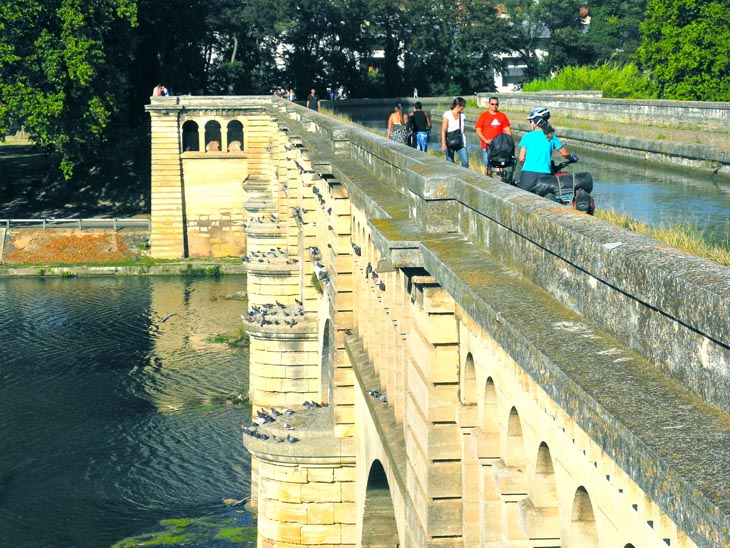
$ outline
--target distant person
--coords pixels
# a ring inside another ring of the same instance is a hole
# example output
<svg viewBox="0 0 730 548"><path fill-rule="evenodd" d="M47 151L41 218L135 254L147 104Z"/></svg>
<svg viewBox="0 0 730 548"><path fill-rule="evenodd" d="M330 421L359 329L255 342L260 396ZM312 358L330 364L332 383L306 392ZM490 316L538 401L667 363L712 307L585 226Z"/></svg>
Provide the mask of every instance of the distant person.
<svg viewBox="0 0 730 548"><path fill-rule="evenodd" d="M522 166L521 176L518 186L523 189L530 191L541 176L552 173L552 153L556 150L567 159L572 162L578 161L578 157L569 153L556 135L554 135L554 130L548 122L551 112L546 108L536 108L531 111L527 119L530 123L531 131L524 135L519 144L520 149L518 159Z"/></svg>
<svg viewBox="0 0 730 548"><path fill-rule="evenodd" d="M409 122L409 118L403 111L403 105L401 102L397 102L394 106L394 112L389 116L387 124L387 136L389 139L400 143L407 144L410 136Z"/></svg>
<svg viewBox="0 0 730 548"><path fill-rule="evenodd" d="M331 101L335 101L336 97L336 93L334 89L335 88L331 89L329 94L330 100Z"/></svg>
<svg viewBox="0 0 730 548"><path fill-rule="evenodd" d="M454 155L456 154L459 158L461 165L468 168L468 151L465 132L465 115L463 112L467 103L463 97L457 97L452 102L451 109L444 112L442 120L441 137L442 149L445 153L447 161L455 163Z"/></svg>
<svg viewBox="0 0 730 548"><path fill-rule="evenodd" d="M287 98L290 102L295 102L296 100L296 95L294 90L293 89L289 89L288 91Z"/></svg>
<svg viewBox="0 0 730 548"><path fill-rule="evenodd" d="M429 134L432 126L431 121L427 113L422 110L422 103L418 101L414 104L415 110L410 115L410 125L412 130L415 135L415 146L418 150L426 152L428 148Z"/></svg>
<svg viewBox="0 0 730 548"><path fill-rule="evenodd" d="M482 164L482 172L486 175L489 165L489 148L492 141L498 134L505 133L511 136L512 132L509 120L505 114L499 111L499 99L496 97L489 97L488 109L480 114L475 125L475 132L480 141Z"/></svg>
<svg viewBox="0 0 730 548"><path fill-rule="evenodd" d="M316 93L316 89L311 89L310 95L307 98L306 107L313 110L318 112L320 109L320 99Z"/></svg>
<svg viewBox="0 0 730 548"><path fill-rule="evenodd" d="M168 96L169 94L168 90L167 89L164 85L160 84L159 84L153 88L152 96Z"/></svg>
<svg viewBox="0 0 730 548"><path fill-rule="evenodd" d="M414 87L413 92L413 97L414 99L418 99L418 92L417 88Z"/></svg>

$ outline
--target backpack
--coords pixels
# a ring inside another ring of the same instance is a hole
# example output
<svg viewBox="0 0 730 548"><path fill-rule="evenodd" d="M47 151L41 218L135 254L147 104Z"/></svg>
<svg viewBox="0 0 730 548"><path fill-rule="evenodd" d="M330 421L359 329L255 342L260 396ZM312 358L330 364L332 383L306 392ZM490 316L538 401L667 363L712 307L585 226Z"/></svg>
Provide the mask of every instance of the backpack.
<svg viewBox="0 0 730 548"><path fill-rule="evenodd" d="M593 216L595 209L595 204L590 193L580 188L577 188L574 195L573 200L573 207L577 210L588 214Z"/></svg>
<svg viewBox="0 0 730 548"><path fill-rule="evenodd" d="M514 157L515 145L514 140L511 135L504 133L499 133L491 142L489 149L489 161L491 166L498 167L504 167L512 165L514 162Z"/></svg>

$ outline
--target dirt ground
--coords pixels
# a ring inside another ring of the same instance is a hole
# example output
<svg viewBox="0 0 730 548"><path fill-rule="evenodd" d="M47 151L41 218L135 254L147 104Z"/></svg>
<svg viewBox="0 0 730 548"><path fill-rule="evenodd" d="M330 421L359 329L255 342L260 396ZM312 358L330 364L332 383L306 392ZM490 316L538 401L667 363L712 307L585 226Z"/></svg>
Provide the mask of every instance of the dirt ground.
<svg viewBox="0 0 730 548"><path fill-rule="evenodd" d="M12 265L68 264L121 262L146 256L148 235L146 231L123 229L119 231L107 230L49 229L24 229L12 229L6 233L4 247L0 260L3 264Z"/></svg>

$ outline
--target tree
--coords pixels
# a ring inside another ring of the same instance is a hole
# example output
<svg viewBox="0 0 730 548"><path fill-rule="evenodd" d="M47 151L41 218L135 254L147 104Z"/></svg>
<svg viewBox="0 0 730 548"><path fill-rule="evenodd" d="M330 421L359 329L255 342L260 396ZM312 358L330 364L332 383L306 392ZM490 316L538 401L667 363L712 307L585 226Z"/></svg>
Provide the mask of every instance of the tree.
<svg viewBox="0 0 730 548"><path fill-rule="evenodd" d="M590 4L590 24L587 30L586 37L595 54L596 60L600 63L609 60L616 61L622 64L630 62L641 41L641 35L639 26L644 17L646 9L646 0L600 0Z"/></svg>
<svg viewBox="0 0 730 548"><path fill-rule="evenodd" d="M110 143L110 133L128 94L128 66L131 60L129 45L136 20L136 8L133 0L6 0L0 7L0 130L6 131L13 121L22 124L32 140L46 150L60 153L62 173L68 178L82 160Z"/></svg>
<svg viewBox="0 0 730 548"><path fill-rule="evenodd" d="M666 99L715 101L730 101L730 17L725 0L649 0L647 18L642 24L643 40L637 54L642 65L653 72L659 96Z"/></svg>

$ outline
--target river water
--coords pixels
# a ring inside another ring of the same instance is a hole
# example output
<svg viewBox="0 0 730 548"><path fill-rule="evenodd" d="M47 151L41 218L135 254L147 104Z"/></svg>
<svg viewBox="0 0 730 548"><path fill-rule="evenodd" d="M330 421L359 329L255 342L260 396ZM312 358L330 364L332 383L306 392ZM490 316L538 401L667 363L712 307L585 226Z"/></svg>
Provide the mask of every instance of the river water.
<svg viewBox="0 0 730 548"><path fill-rule="evenodd" d="M107 548L127 537L157 530L161 519L209 517L251 522L251 515L225 507L222 498L241 499L250 493L250 460L241 442L240 425L250 421L250 405L231 406L226 396L248 385L248 351L209 341L209 337L239 329L247 303L226 297L245 291L245 277L231 276L219 278L45 278L0 280L0 327L3 338L0 375L0 548ZM211 540L196 547L251 546Z"/></svg>

